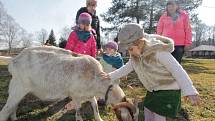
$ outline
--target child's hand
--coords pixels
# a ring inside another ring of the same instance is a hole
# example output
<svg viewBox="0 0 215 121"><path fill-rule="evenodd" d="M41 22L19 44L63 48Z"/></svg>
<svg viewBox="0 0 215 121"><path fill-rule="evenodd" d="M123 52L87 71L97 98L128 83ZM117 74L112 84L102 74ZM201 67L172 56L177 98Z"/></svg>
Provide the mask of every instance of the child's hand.
<svg viewBox="0 0 215 121"><path fill-rule="evenodd" d="M190 99L189 100L191 101L192 105L199 105L201 101L200 97L197 95L188 95L190 96L186 96L185 99L186 100Z"/></svg>
<svg viewBox="0 0 215 121"><path fill-rule="evenodd" d="M110 75L104 72L101 72L100 75L102 78L102 80L111 80L110 76L108 76Z"/></svg>

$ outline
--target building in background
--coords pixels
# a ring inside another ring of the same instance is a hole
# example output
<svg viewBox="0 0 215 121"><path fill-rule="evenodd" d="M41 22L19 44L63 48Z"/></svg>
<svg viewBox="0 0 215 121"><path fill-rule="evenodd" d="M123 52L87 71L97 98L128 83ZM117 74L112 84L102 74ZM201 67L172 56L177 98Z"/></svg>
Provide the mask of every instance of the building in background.
<svg viewBox="0 0 215 121"><path fill-rule="evenodd" d="M215 59L215 46L211 45L201 45L199 46L194 48L188 51L187 56L195 58L206 58L213 59L211 58Z"/></svg>

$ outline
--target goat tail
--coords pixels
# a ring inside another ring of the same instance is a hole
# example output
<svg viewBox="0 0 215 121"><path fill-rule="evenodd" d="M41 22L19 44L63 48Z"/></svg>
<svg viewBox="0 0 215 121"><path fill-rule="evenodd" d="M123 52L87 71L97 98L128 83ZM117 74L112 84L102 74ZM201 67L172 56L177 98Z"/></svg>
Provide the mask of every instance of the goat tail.
<svg viewBox="0 0 215 121"><path fill-rule="evenodd" d="M8 62L11 62L13 58L8 56L0 56L0 60Z"/></svg>

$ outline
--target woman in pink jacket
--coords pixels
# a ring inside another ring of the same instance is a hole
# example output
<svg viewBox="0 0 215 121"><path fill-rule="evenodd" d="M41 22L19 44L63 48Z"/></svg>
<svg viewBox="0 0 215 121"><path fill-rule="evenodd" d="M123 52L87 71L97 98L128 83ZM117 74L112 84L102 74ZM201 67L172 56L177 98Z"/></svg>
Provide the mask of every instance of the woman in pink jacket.
<svg viewBox="0 0 215 121"><path fill-rule="evenodd" d="M65 49L70 50L76 53L82 54L89 55L95 58L96 56L96 41L92 32L94 31L91 27L92 18L91 17L88 13L85 12L81 14L80 15L78 19L78 26L76 27L74 27L74 31L72 31L68 39L68 41L66 45Z"/></svg>
<svg viewBox="0 0 215 121"><path fill-rule="evenodd" d="M192 43L192 36L191 27L189 21L189 16L186 11L179 9L179 5L178 1L174 0L168 0L167 5L166 11L164 13L160 18L157 27L157 34L159 34L173 39L174 40L175 48L174 52L172 54L179 63L181 63L182 57L184 53L184 50L185 46L190 46Z"/></svg>

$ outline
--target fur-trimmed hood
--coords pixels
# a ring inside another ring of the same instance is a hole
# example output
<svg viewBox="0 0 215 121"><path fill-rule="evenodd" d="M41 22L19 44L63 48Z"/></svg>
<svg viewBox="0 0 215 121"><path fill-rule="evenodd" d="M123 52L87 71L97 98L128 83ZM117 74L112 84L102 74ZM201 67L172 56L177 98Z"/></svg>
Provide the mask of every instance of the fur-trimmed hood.
<svg viewBox="0 0 215 121"><path fill-rule="evenodd" d="M143 51L142 56L147 56L151 54L156 52L157 51L166 51L170 52L170 53L174 51L174 43L172 39L162 36L154 34L146 34L145 32L144 38L146 38L146 44Z"/></svg>

